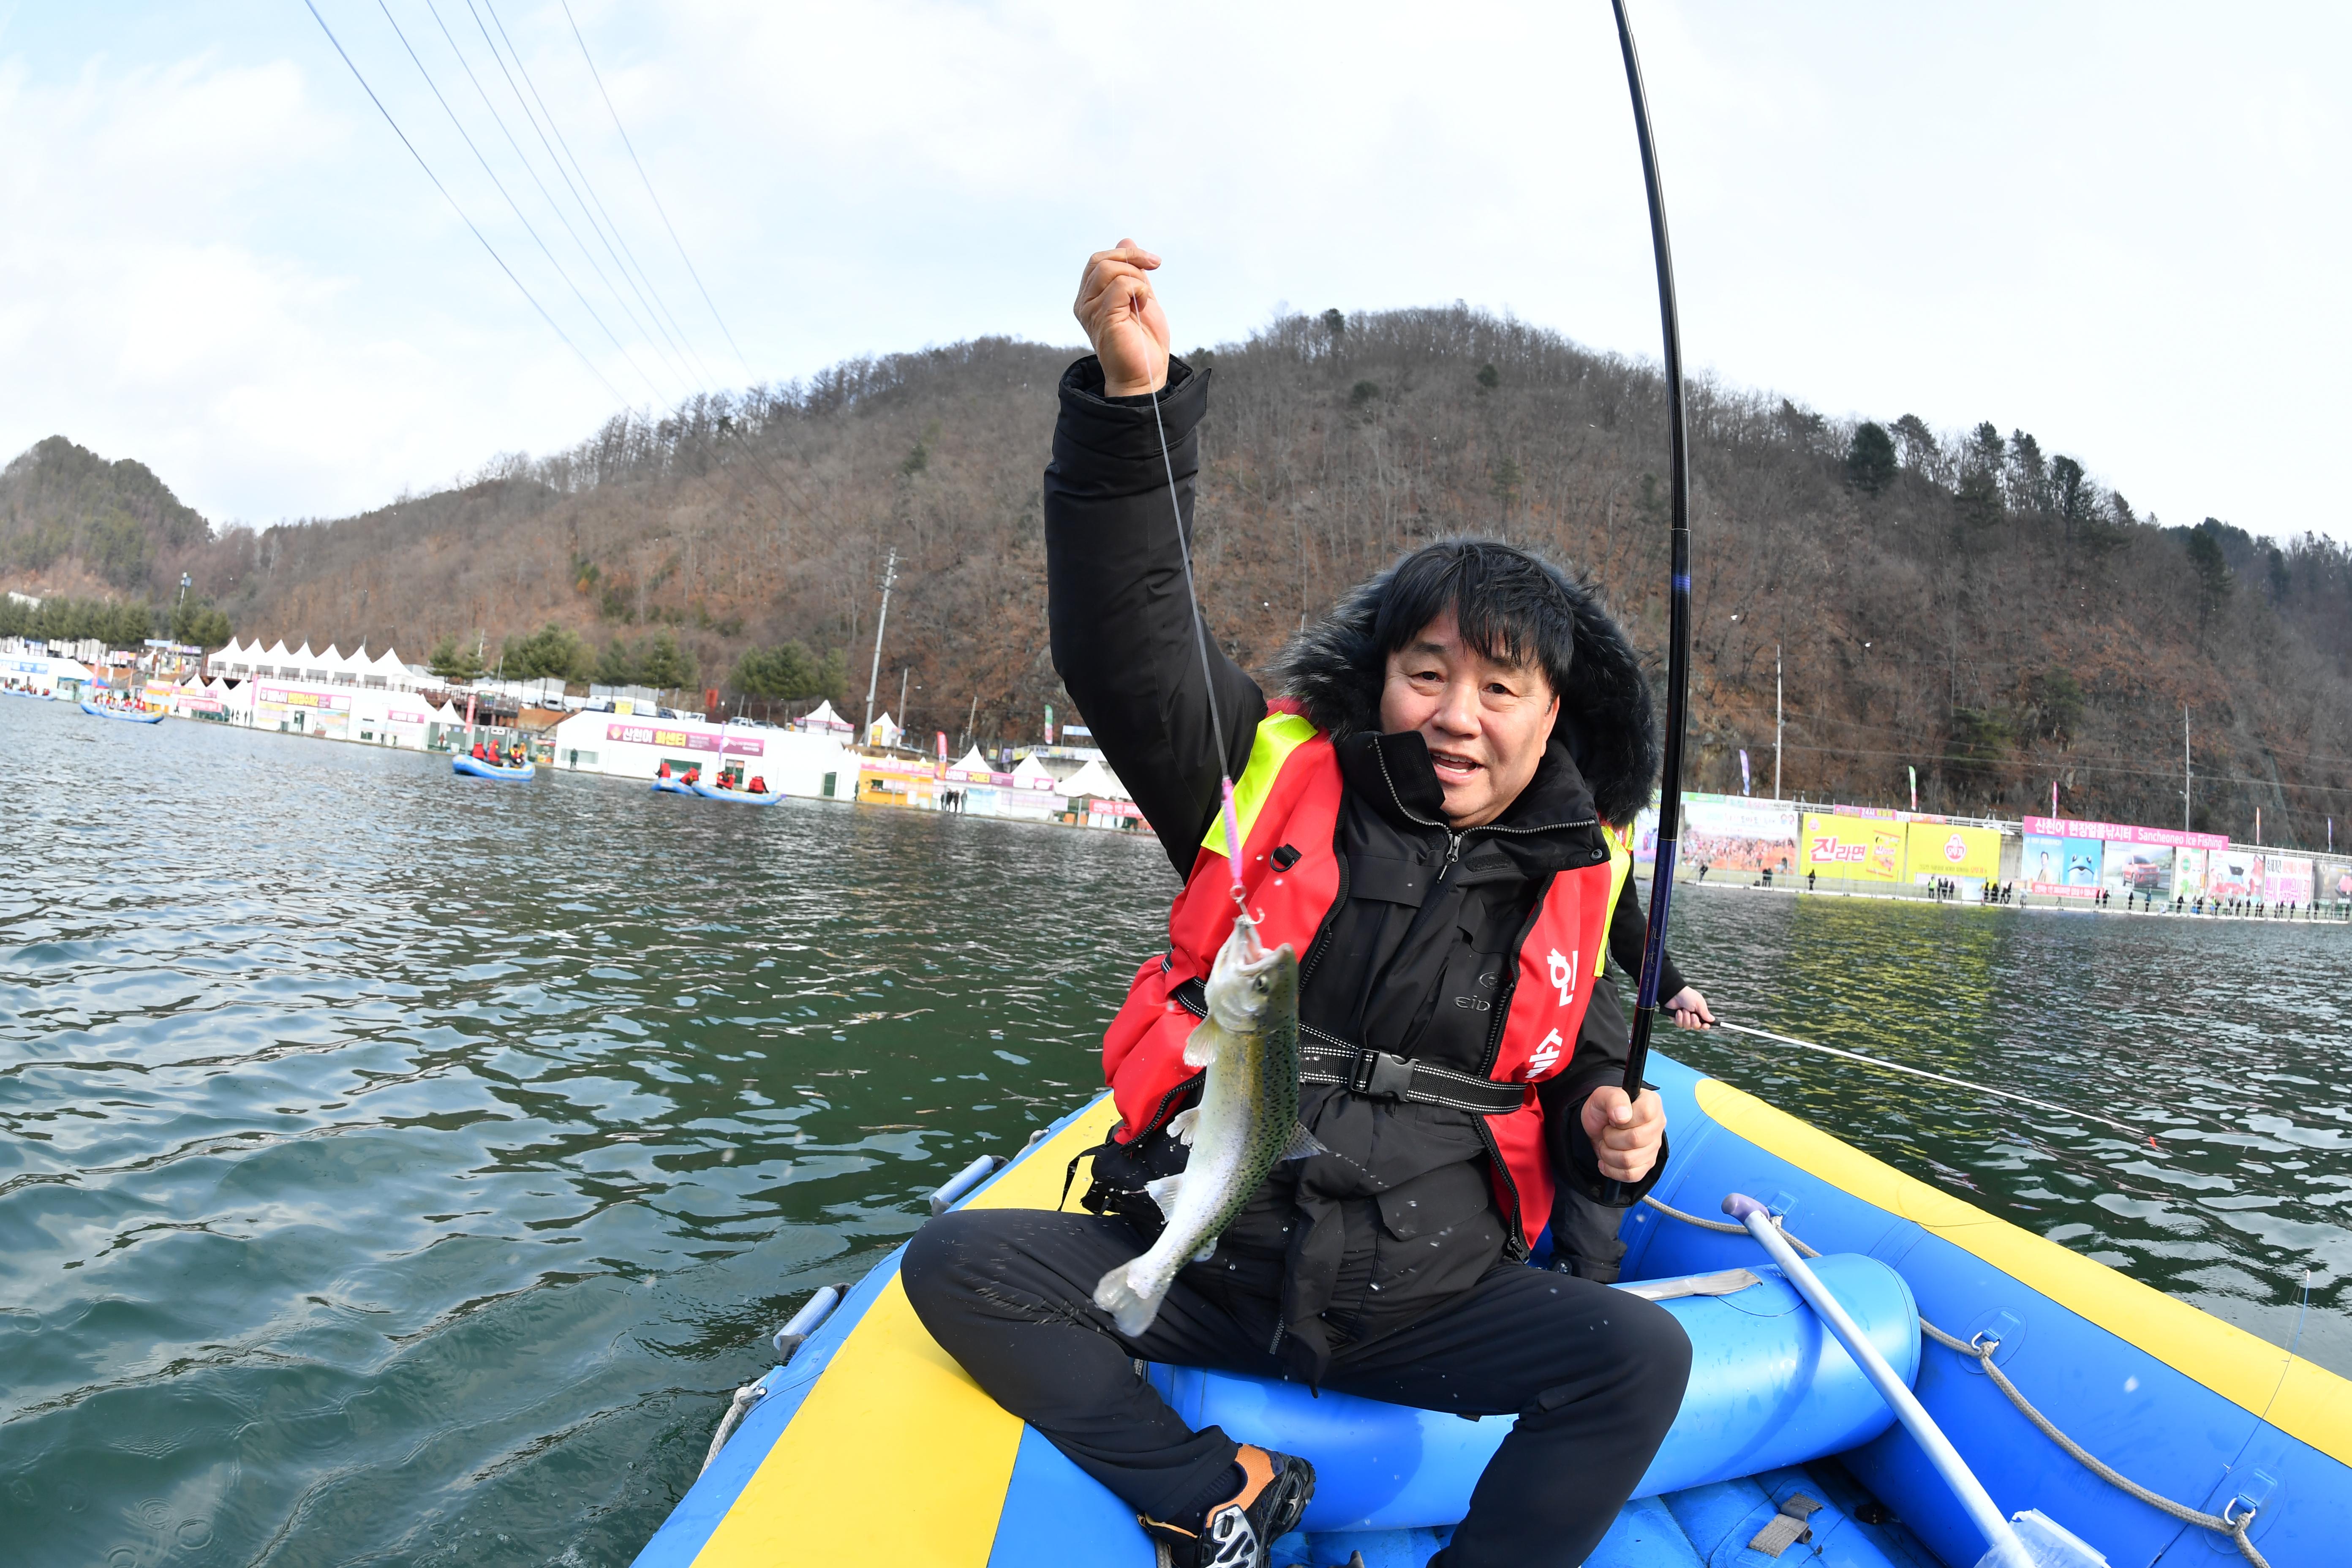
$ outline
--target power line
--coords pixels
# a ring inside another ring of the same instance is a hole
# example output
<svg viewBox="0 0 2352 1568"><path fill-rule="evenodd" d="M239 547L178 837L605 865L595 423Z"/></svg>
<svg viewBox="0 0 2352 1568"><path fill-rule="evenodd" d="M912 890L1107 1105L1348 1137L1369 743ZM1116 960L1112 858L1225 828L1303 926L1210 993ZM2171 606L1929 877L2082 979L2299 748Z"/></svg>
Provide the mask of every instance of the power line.
<svg viewBox="0 0 2352 1568"><path fill-rule="evenodd" d="M570 288L590 316L658 399L665 395L658 384L635 359L562 266L481 153L394 17L385 0L377 0L378 5L435 97L488 178L566 286Z"/></svg>
<svg viewBox="0 0 2352 1568"><path fill-rule="evenodd" d="M655 340L658 334L646 328L578 234L569 217L546 186L497 107L490 99L478 76L439 13L435 0L425 0L427 9L476 89L478 95L516 154L519 162L531 179L589 265L630 321L634 329L649 342ZM690 387L695 378L671 357L669 367L683 384ZM557 172L562 176L562 167L558 162ZM508 81L512 91L512 79L509 75ZM530 113L526 105L525 110L527 121ZM656 346L658 351L663 346L656 342ZM494 61L498 57L492 48ZM503 61L499 61L503 72ZM516 100L521 102L519 92Z"/></svg>
<svg viewBox="0 0 2352 1568"><path fill-rule="evenodd" d="M585 171L571 154L569 145L547 104L540 94L523 61L493 9L490 20L498 25L499 38L507 44L507 53L502 55L473 0L467 0L467 7L492 54L543 147L554 163L558 173L618 271L654 321L656 329L675 353L692 362L697 369L686 379L709 384L715 380L678 328L665 301L661 300L657 289L648 298L649 279L644 279L641 266L633 275L634 255L610 217ZM514 81L518 72L530 95L527 103ZM509 71L507 65L508 53L512 55L514 69ZM556 138L553 145L547 141L551 131ZM570 159L572 169L566 172L565 160ZM555 152L557 145L562 148L562 157ZM531 104L537 104L537 113L532 112ZM620 247L617 252L614 247L616 238ZM599 225L599 214L605 221ZM575 184L573 174L580 177ZM629 256L625 263L623 254ZM593 201L594 211L589 209Z"/></svg>
<svg viewBox="0 0 2352 1568"><path fill-rule="evenodd" d="M532 99L593 204L604 223L641 280L671 329L687 346L684 352L700 366L704 382L716 385L718 380L691 348L691 341L630 246L597 191L593 182L563 135L556 119L544 99L495 7L494 0L482 0L483 8L487 10Z"/></svg>
<svg viewBox="0 0 2352 1568"><path fill-rule="evenodd" d="M567 0L562 0L562 8L591 73L646 188L648 195L710 311L737 354L747 376L753 374L740 349L687 253L655 192L648 176L629 139L590 56L584 39L570 12Z"/></svg>
<svg viewBox="0 0 2352 1568"><path fill-rule="evenodd" d="M303 1L352 73L422 170L499 267L550 327L617 402L625 405L627 401L538 300L456 200L389 111L318 11L313 0Z"/></svg>

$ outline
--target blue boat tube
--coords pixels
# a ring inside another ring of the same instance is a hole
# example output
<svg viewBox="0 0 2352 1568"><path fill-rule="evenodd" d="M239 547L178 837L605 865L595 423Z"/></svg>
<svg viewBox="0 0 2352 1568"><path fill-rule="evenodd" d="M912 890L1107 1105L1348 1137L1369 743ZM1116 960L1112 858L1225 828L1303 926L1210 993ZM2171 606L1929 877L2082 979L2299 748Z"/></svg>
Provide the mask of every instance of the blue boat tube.
<svg viewBox="0 0 2352 1568"><path fill-rule="evenodd" d="M652 781L652 793L670 793L688 795L695 794L693 787L677 777L657 777Z"/></svg>
<svg viewBox="0 0 2352 1568"><path fill-rule="evenodd" d="M772 805L783 799L783 792L779 791L759 794L739 789L723 789L697 781L691 787L692 793L704 798L750 805Z"/></svg>
<svg viewBox="0 0 2352 1568"><path fill-rule="evenodd" d="M121 721L151 724L159 722L166 716L163 710L134 710L113 707L83 699L79 704L82 711L95 716Z"/></svg>
<svg viewBox="0 0 2352 1568"><path fill-rule="evenodd" d="M1693 1343L1693 1366L1682 1409L1633 1496L1650 1497L1805 1462L1853 1448L1892 1427L1895 1415L1871 1380L1779 1270L1761 1268L1622 1287L1655 1300L1680 1321ZM1301 1527L1310 1531L1433 1528L1460 1522L1475 1483L1516 1418L1465 1418L1284 1383L1215 1371L1153 1365L1149 1379L1180 1416L1197 1429L1214 1423L1237 1440L1315 1456L1318 1487ZM1819 1258L1813 1268L1848 1306L1866 1343L1906 1383L1916 1375L1920 1353L1919 1310L1901 1274L1877 1258L1847 1253Z"/></svg>
<svg viewBox="0 0 2352 1568"><path fill-rule="evenodd" d="M461 754L453 759L453 772L459 775L513 782L526 782L535 777L535 764L528 760L517 766L509 766L483 762L467 755Z"/></svg>

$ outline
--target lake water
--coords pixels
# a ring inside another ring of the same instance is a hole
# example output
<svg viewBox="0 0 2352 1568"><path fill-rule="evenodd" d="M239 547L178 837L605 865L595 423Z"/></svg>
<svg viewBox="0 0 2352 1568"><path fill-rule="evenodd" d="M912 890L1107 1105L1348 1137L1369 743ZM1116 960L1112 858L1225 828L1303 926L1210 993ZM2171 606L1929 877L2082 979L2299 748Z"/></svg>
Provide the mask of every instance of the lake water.
<svg viewBox="0 0 2352 1568"><path fill-rule="evenodd" d="M0 750L15 795L0 829L0 1542L26 1564L625 1563L691 1480L728 1393L772 1361L764 1338L817 1284L855 1279L920 1223L924 1194L979 1152L1005 1152L1093 1092L1097 1032L1156 934L1175 879L1152 840L813 802L740 808L570 774L519 786L454 779L446 760L182 722L117 725L58 706L0 699ZM1676 954L1727 1016L2146 1124L2159 1142L1730 1036L1670 1033L1663 1047L1925 1178L2342 1372L2352 1372L2351 1096L2342 1089L2352 931L1796 898L1710 886L1677 900Z"/></svg>

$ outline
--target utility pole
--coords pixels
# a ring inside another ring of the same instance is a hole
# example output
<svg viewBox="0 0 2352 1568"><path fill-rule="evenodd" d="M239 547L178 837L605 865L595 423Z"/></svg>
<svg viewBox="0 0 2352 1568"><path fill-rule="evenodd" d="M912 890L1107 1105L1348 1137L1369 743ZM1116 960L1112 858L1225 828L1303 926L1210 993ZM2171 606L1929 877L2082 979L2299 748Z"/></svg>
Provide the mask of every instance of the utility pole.
<svg viewBox="0 0 2352 1568"><path fill-rule="evenodd" d="M874 712L874 702L878 685L878 671L890 593L895 582L895 548L887 560L872 662L869 674L869 689L866 707L865 729L862 733L863 740L870 743Z"/></svg>
<svg viewBox="0 0 2352 1568"><path fill-rule="evenodd" d="M2184 705L2184 833L2190 831L2191 805L2191 794L2193 783L2190 748L2189 709Z"/></svg>
<svg viewBox="0 0 2352 1568"><path fill-rule="evenodd" d="M1773 797L1777 803L1781 797L1781 764L1783 721L1782 651L1780 646L1776 645L1776 662L1775 666L1776 691L1775 765Z"/></svg>

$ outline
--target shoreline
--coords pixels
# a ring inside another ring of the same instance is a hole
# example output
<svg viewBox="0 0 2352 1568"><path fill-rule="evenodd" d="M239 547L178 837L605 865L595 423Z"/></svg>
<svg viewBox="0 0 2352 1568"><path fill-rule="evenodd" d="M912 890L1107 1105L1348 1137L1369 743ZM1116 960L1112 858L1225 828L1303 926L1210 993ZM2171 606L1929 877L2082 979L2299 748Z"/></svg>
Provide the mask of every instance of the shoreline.
<svg viewBox="0 0 2352 1568"><path fill-rule="evenodd" d="M1677 891L1693 889L1815 899L1835 898L1916 904L2015 914L2047 913L2176 920L2193 921L2213 921L2282 925L2352 925L2344 914L2312 906L2291 916L2273 914L2197 912L2186 910L2100 907L2088 900L2047 900L2043 904L1987 903L1967 899L1937 900L1913 892L1878 892L1843 889L1815 889L1727 880L1703 881L1694 877L1677 875L1675 881ZM1646 885L1654 879L1637 865L1633 876Z"/></svg>

